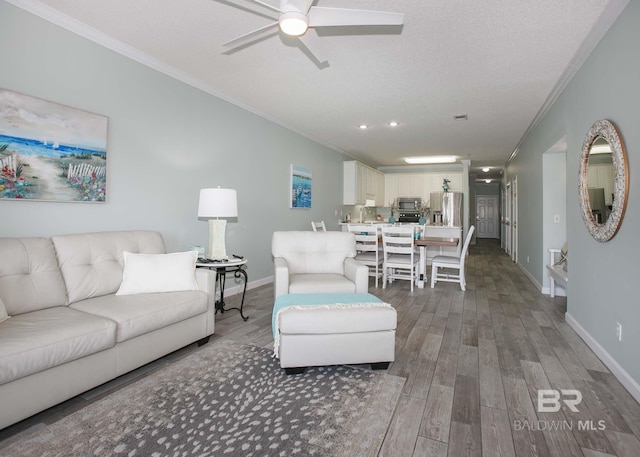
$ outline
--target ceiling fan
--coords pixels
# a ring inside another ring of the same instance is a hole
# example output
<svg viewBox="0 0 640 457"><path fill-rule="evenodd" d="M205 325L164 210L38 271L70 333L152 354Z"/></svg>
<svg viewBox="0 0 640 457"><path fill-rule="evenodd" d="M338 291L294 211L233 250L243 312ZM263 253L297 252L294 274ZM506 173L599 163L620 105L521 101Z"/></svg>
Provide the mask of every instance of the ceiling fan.
<svg viewBox="0 0 640 457"><path fill-rule="evenodd" d="M280 14L277 21L237 37L223 44L226 47L235 48L270 33L272 29L278 26L284 34L297 38L320 63L328 62L315 29L319 27L377 26L390 25L403 25L404 14L400 13L325 7L312 6L313 0L281 0L279 8L259 0L247 0L267 8Z"/></svg>

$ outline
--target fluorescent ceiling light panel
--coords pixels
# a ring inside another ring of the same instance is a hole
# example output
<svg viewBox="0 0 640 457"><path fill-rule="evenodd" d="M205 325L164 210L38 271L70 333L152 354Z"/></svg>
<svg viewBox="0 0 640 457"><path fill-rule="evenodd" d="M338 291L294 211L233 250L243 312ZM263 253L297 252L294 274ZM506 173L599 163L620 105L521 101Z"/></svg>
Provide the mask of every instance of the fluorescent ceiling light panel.
<svg viewBox="0 0 640 457"><path fill-rule="evenodd" d="M457 160L455 156L419 156L417 157L407 157L404 159L406 163L413 164L430 164L453 163Z"/></svg>

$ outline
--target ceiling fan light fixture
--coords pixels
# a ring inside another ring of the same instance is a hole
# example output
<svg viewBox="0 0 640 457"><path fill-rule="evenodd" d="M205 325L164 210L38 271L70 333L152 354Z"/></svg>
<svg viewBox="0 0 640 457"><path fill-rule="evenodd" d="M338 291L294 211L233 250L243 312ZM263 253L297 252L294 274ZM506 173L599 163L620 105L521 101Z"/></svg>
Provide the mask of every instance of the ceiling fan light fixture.
<svg viewBox="0 0 640 457"><path fill-rule="evenodd" d="M307 31L308 27L308 19L303 13L295 11L290 11L282 14L279 19L279 24L280 28L285 35L296 36L301 36Z"/></svg>
<svg viewBox="0 0 640 457"><path fill-rule="evenodd" d="M453 163L457 160L455 156L417 156L415 157L407 157L404 159L406 163L411 164L432 164Z"/></svg>

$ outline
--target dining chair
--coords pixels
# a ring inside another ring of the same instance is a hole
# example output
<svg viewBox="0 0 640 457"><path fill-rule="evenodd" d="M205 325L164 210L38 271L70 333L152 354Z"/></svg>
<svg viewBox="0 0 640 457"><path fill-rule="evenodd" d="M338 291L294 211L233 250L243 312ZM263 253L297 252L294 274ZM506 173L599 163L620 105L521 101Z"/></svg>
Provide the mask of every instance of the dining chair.
<svg viewBox="0 0 640 457"><path fill-rule="evenodd" d="M375 277L375 287L378 288L379 279L382 275L383 254L381 251L381 244L379 240L377 227L370 225L366 225L348 224L348 231L354 234L356 241L356 255L355 259L369 267L369 276Z"/></svg>
<svg viewBox="0 0 640 457"><path fill-rule="evenodd" d="M326 229L325 222L323 221L315 222L317 221L312 221L311 224L312 228L314 232L319 230L322 231L327 231Z"/></svg>
<svg viewBox="0 0 640 457"><path fill-rule="evenodd" d="M459 282L462 291L466 291L465 266L465 260L470 242L476 226L472 225L470 228L464 243L460 256L452 256L438 255L432 258L431 288L434 288L436 282L440 281L447 282ZM458 270L457 274L449 272L439 272L439 269Z"/></svg>
<svg viewBox="0 0 640 457"><path fill-rule="evenodd" d="M395 279L411 280L411 291L413 293L414 283L417 282L419 267L419 256L416 252L414 245L414 228L411 226L400 226L396 227L382 227L383 256L383 289L386 288L387 281L391 282Z"/></svg>

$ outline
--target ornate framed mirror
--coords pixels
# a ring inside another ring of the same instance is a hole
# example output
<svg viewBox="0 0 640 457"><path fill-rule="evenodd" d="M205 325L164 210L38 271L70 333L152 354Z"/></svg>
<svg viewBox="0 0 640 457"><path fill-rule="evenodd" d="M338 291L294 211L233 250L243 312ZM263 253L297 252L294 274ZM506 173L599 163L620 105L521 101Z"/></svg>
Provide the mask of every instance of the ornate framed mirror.
<svg viewBox="0 0 640 457"><path fill-rule="evenodd" d="M629 184L627 156L623 141L617 129L613 123L607 120L600 120L595 122L586 135L582 148L579 178L579 196L582 216L588 230L595 240L602 242L606 242L615 236L622 222L626 208Z"/></svg>

